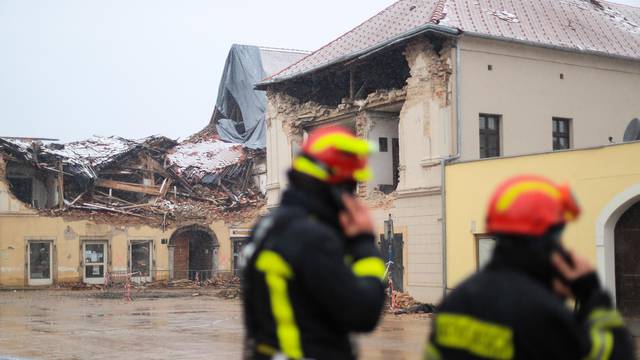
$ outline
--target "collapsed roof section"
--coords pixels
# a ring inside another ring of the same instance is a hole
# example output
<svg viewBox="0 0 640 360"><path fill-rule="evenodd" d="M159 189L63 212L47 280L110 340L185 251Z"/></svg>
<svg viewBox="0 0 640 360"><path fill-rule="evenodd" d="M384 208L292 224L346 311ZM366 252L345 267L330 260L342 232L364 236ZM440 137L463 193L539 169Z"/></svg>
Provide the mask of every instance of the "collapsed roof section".
<svg viewBox="0 0 640 360"><path fill-rule="evenodd" d="M155 221L148 224L164 225L172 221L181 221L194 218L208 220L224 218L247 208L255 208L261 204L262 196L258 187L259 179L254 179L254 158L259 155L244 148L241 144L225 142L214 136L191 139L179 144L175 141L161 136L155 136L134 140L117 137L103 137L95 136L89 139L65 144L48 143L10 138L0 138L0 155L5 176L0 181L6 181L15 197L34 208L56 215L71 214L84 218L88 213L100 212L123 217L129 222L142 219Z"/></svg>
<svg viewBox="0 0 640 360"><path fill-rule="evenodd" d="M190 182L195 183L201 182L205 176L214 174L225 168L236 164L247 157L241 144L223 142L218 139L210 139L194 143L182 143L170 151L167 157L170 167L174 169L177 174L187 178Z"/></svg>
<svg viewBox="0 0 640 360"><path fill-rule="evenodd" d="M267 48L254 46L234 44L229 52L219 87L217 100L211 122L209 126L214 126L221 139L233 143L239 143L250 149L264 149L266 145L266 133L265 114L267 99L264 92L254 90L254 85L267 76L299 60L310 53L302 51Z"/></svg>
<svg viewBox="0 0 640 360"><path fill-rule="evenodd" d="M145 148L160 151L165 151L177 145L176 141L160 136L152 136L137 140L133 140L112 136L108 137L100 136L94 136L86 140L73 142L65 144L37 142L14 138L0 138L0 149L20 160L40 165L50 163L62 162L67 173L89 179L97 178L96 172L130 154Z"/></svg>

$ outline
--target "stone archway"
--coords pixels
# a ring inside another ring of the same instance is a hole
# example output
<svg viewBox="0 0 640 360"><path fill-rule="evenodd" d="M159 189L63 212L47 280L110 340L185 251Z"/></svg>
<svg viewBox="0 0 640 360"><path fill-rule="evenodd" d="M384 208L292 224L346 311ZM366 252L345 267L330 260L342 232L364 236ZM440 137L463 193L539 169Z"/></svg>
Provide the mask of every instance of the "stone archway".
<svg viewBox="0 0 640 360"><path fill-rule="evenodd" d="M625 317L637 319L640 318L640 202L637 202L624 212L620 217L615 226L614 233L615 282L616 286L616 305Z"/></svg>
<svg viewBox="0 0 640 360"><path fill-rule="evenodd" d="M596 245L597 267L598 273L603 282L605 287L610 291L615 301L616 297L615 254L615 227L621 217L627 210L640 201L640 183L628 188L614 197L601 211L596 221Z"/></svg>
<svg viewBox="0 0 640 360"><path fill-rule="evenodd" d="M204 280L212 277L215 273L217 269L217 256L219 245L216 235L209 228L199 225L189 225L177 229L171 236L169 242L169 252L170 278L175 280L184 279L196 280L196 276L199 280Z"/></svg>

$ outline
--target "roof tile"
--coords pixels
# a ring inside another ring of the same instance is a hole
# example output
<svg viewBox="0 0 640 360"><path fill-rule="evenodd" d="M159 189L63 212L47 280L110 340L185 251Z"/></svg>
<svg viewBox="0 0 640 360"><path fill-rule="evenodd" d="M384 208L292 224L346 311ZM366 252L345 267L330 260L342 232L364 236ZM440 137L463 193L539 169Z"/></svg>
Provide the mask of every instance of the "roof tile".
<svg viewBox="0 0 640 360"><path fill-rule="evenodd" d="M342 36L271 77L273 81L286 79L348 57L421 26L431 23L456 28L464 32L513 40L523 41L575 50L597 52L609 55L640 59L640 8L595 0L400 0Z"/></svg>

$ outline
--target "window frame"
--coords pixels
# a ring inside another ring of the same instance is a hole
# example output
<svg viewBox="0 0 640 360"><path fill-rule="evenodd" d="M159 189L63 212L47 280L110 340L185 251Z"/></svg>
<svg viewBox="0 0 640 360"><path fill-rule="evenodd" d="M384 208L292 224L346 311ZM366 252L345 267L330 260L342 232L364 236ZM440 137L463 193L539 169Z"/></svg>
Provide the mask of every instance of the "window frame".
<svg viewBox="0 0 640 360"><path fill-rule="evenodd" d="M502 138L501 134L502 126L502 115L496 114L480 113L478 117L479 133L479 155L480 159L484 159L498 157L502 156ZM495 145L496 153L494 154L489 153L489 149L493 148L489 144L489 140L495 140ZM495 119L495 129L489 129L488 119ZM485 140L484 153L483 150L483 137ZM483 119L485 123L483 126Z"/></svg>
<svg viewBox="0 0 640 360"><path fill-rule="evenodd" d="M552 117L552 147L553 151L567 150L572 148L572 118L556 117ZM566 127L566 132L560 132L556 125L556 123L564 122ZM556 147L556 144L560 145L559 139L563 139L562 138L566 139L566 147ZM556 143L556 137L559 140Z"/></svg>
<svg viewBox="0 0 640 360"><path fill-rule="evenodd" d="M474 234L475 251L476 269L477 271L481 270L483 266L489 262L490 258L486 259L485 261L481 262L480 255L480 242L483 240L489 240L493 241L493 245L491 251L492 252L495 247L496 243L496 238L487 234Z"/></svg>

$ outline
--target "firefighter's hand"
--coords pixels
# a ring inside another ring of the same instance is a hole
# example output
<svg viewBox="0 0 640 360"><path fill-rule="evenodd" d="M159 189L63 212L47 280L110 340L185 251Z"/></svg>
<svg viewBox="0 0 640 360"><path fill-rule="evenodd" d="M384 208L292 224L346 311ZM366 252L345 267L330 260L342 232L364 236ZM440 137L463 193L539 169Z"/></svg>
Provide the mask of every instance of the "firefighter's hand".
<svg viewBox="0 0 640 360"><path fill-rule="evenodd" d="M555 293L563 297L572 297L581 300L589 296L593 290L597 290L600 286L594 267L584 258L569 250L565 250L571 260L572 264L568 263L559 253L553 253L551 259L553 265L564 279L554 279L553 286Z"/></svg>
<svg viewBox="0 0 640 360"><path fill-rule="evenodd" d="M560 253L554 252L552 255L552 264L565 279L570 282L591 273L595 271L593 266L585 258L578 255L574 252L570 250L565 250L569 256L573 264L569 264Z"/></svg>
<svg viewBox="0 0 640 360"><path fill-rule="evenodd" d="M369 210L365 204L352 196L343 193L342 199L346 209L339 214L339 218L343 231L347 238L351 238L361 234L374 234L374 225Z"/></svg>

